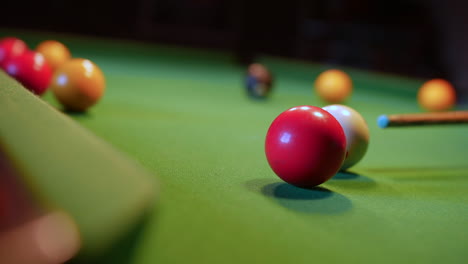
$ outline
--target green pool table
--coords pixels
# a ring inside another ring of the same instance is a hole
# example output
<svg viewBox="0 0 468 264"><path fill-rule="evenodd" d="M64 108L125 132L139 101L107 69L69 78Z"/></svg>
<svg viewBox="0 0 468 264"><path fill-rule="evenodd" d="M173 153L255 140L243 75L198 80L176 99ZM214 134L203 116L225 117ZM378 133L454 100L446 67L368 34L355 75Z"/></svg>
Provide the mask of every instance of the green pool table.
<svg viewBox="0 0 468 264"><path fill-rule="evenodd" d="M234 63L234 59L229 53L69 35L2 30L2 35L14 35L24 39L31 47L46 39L57 39L67 44L75 57L89 58L102 68L107 82L105 95L99 103L84 114L67 113L64 117L97 137L142 166L160 191L150 206L151 212L131 235L118 241L97 262L142 264L159 263L467 263L468 257L468 127L463 125L380 129L375 122L380 114L421 112L414 97L423 80L346 68L354 83L354 92L346 104L360 112L367 121L370 129L370 145L363 160L347 172L341 172L319 187L309 190L300 189L282 182L268 166L264 152L264 141L267 129L277 115L292 106L303 105L326 106L312 91L312 84L316 76L330 66L262 55L259 61L268 66L275 76L275 86L271 97L266 100L251 100L246 96L243 77L246 69ZM45 96L33 100L46 102L61 111L50 90ZM36 140L54 136L38 134ZM95 185L95 180L81 184ZM140 188L129 184L129 188Z"/></svg>

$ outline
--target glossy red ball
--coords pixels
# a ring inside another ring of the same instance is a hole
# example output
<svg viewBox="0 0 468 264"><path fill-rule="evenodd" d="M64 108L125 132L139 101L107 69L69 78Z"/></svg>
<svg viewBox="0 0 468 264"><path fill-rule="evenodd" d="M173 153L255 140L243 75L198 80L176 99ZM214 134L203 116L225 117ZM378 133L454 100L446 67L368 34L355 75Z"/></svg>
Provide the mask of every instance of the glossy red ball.
<svg viewBox="0 0 468 264"><path fill-rule="evenodd" d="M12 37L7 37L0 40L0 67L5 70L5 66L6 62L13 58L20 56L29 50L28 49L28 48L24 41L20 39Z"/></svg>
<svg viewBox="0 0 468 264"><path fill-rule="evenodd" d="M11 59L6 63L5 68L6 72L21 83L28 89L34 93L38 95L42 95L47 89L50 83L53 73L51 69L47 63L44 57L40 53L29 51L22 55Z"/></svg>
<svg viewBox="0 0 468 264"><path fill-rule="evenodd" d="M287 110L280 114L272 123L266 135L265 147L265 151L268 162L273 171L284 181L293 185L304 188L310 188L319 185L323 183L335 175L339 170L345 158L346 152L346 140L344 132L339 122L328 112L318 107L310 106L298 106Z"/></svg>

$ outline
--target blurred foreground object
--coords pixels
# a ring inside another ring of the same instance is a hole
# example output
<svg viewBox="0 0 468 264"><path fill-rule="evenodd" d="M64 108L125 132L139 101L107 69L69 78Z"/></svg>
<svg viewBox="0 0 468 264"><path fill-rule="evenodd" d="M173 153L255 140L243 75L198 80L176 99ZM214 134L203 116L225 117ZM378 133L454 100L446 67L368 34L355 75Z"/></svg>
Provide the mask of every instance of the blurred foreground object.
<svg viewBox="0 0 468 264"><path fill-rule="evenodd" d="M73 220L58 220L65 226L70 226L69 222L75 222L82 241L80 256L91 258L102 253L130 232L153 207L156 197L156 179L145 168L84 128L68 116L58 111L40 98L32 94L11 78L0 71L0 155L0 160L10 173L9 181L16 187L5 190L16 190L1 196L0 213L11 218L4 230L8 230L42 215L57 211L66 212ZM66 234L73 231L64 231L60 229L53 232ZM62 238L68 240L68 234ZM18 203L23 205L20 209Z"/></svg>
<svg viewBox="0 0 468 264"><path fill-rule="evenodd" d="M78 229L72 218L64 212L53 212L34 219L9 230L3 231L0 235L0 263L17 264L59 264L69 260L79 251L81 243Z"/></svg>

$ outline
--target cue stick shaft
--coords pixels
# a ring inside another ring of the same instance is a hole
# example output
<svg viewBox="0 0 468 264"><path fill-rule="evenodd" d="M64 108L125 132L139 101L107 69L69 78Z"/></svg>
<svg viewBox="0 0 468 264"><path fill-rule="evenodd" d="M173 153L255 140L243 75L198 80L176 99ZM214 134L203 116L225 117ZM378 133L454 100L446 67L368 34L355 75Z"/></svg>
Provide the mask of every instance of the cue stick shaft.
<svg viewBox="0 0 468 264"><path fill-rule="evenodd" d="M445 112L423 113L401 114L387 115L380 116L378 120L378 125L383 128L390 127L415 126L436 125L453 124L457 124L468 123L468 111L453 111L449 112Z"/></svg>

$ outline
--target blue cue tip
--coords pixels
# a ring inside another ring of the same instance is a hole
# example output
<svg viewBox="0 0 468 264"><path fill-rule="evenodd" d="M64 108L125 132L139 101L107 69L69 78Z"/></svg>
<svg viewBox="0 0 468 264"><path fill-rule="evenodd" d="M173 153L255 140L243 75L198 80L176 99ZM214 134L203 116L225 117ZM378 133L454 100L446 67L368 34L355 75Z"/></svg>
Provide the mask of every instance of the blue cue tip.
<svg viewBox="0 0 468 264"><path fill-rule="evenodd" d="M381 128L386 128L389 124L389 119L387 115L382 115L378 117L377 122L378 126Z"/></svg>

